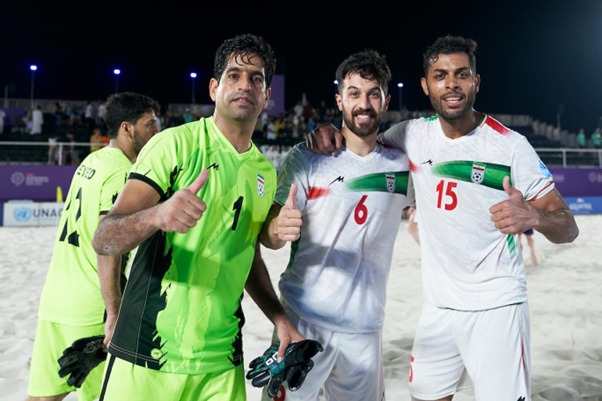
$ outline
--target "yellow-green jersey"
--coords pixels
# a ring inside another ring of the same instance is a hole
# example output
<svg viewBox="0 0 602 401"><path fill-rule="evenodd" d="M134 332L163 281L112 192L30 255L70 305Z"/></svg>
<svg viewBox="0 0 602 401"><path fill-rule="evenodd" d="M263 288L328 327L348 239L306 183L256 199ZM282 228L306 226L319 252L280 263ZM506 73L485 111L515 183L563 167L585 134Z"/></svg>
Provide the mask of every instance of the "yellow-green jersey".
<svg viewBox="0 0 602 401"><path fill-rule="evenodd" d="M145 145L131 171L129 179L141 180L152 186L164 201L181 189L189 187L205 167L209 172L207 181L198 194L207 207L200 220L186 234L158 231L139 246L130 272L114 334L109 349L111 354L141 366L172 373L197 374L224 371L242 363L242 328L244 320L241 304L245 283L252 264L257 238L274 198L276 182L276 170L253 143L247 152L240 154L217 128L212 118L203 119L164 130Z"/></svg>
<svg viewBox="0 0 602 401"><path fill-rule="evenodd" d="M100 215L108 212L126 181L132 163L120 149L108 146L89 154L82 162L74 173L60 219L52 257L40 301L39 314L40 319L71 325L81 326L103 323L105 308L101 294L97 266L97 255L92 247L93 235L99 223Z"/></svg>

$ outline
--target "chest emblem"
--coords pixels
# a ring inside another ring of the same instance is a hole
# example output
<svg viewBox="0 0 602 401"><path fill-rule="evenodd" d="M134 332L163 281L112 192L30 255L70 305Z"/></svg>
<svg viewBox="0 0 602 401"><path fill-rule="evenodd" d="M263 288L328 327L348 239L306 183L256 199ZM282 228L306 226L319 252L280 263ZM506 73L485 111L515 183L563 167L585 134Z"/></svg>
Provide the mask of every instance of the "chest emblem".
<svg viewBox="0 0 602 401"><path fill-rule="evenodd" d="M480 184L483 182L484 178L485 168L485 164L481 163L473 163L472 168L471 177L471 181L475 183Z"/></svg>

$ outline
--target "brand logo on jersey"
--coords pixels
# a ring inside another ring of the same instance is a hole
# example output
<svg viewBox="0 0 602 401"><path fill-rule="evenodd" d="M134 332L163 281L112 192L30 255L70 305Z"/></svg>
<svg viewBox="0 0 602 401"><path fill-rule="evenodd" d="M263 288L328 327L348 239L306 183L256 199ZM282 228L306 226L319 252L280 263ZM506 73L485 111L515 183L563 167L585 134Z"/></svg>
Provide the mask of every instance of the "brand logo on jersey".
<svg viewBox="0 0 602 401"><path fill-rule="evenodd" d="M150 356L155 359L158 360L163 356L163 352L159 349L155 348L153 348L150 353Z"/></svg>
<svg viewBox="0 0 602 401"><path fill-rule="evenodd" d="M485 168L485 164L481 163L473 163L471 177L471 181L475 183L480 184L483 182L484 178Z"/></svg>
<svg viewBox="0 0 602 401"><path fill-rule="evenodd" d="M264 177L260 174L257 174L257 191L259 196L263 198L264 196L265 185L265 181Z"/></svg>
<svg viewBox="0 0 602 401"><path fill-rule="evenodd" d="M216 170L217 171L219 167L220 166L216 163L213 163L206 168L208 169L212 169L212 168Z"/></svg>
<svg viewBox="0 0 602 401"><path fill-rule="evenodd" d="M393 174L387 173L385 174L386 180L386 187L388 192L393 193L394 193L395 189L395 175Z"/></svg>
<svg viewBox="0 0 602 401"><path fill-rule="evenodd" d="M419 164L427 164L432 166L433 163L431 159L428 160L421 163Z"/></svg>
<svg viewBox="0 0 602 401"><path fill-rule="evenodd" d="M344 177L342 176L340 176L338 177L332 181L331 182L329 185L329 186L336 182L344 182Z"/></svg>

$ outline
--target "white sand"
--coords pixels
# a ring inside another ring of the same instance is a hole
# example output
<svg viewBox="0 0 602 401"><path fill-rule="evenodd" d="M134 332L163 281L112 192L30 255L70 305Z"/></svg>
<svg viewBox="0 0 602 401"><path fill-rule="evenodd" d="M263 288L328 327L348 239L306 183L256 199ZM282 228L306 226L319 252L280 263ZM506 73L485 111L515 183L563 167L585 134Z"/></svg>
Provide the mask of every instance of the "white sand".
<svg viewBox="0 0 602 401"><path fill-rule="evenodd" d="M537 231L534 236L539 262L538 266L527 265L527 276L530 299L532 330L533 401L602 401L602 215L576 216L582 234L573 244L555 245L550 243ZM28 365L35 333L38 300L50 259L56 229L52 227L28 228L0 227L0 400L25 401L28 376ZM389 401L409 400L407 378L409 356L421 301L421 289L418 246L406 232L406 221L402 221L396 245L388 291L387 316L384 333L385 372L387 380L387 396ZM247 296L244 301L247 323L244 329L244 340L246 364L262 353L269 344L273 327ZM264 257L275 282L287 263L288 247L278 251L264 250ZM456 401L474 400L469 383L455 396ZM248 385L249 401L260 400L260 390ZM72 394L66 400L74 401L78 398Z"/></svg>

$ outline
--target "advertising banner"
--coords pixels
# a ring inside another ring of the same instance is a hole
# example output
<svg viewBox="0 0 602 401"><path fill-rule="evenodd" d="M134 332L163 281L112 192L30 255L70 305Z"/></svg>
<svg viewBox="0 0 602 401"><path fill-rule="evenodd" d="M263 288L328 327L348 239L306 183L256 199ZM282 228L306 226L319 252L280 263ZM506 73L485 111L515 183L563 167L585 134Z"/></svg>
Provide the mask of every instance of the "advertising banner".
<svg viewBox="0 0 602 401"><path fill-rule="evenodd" d="M64 203L54 202L13 201L12 201L3 204L3 226L57 226L63 209Z"/></svg>

